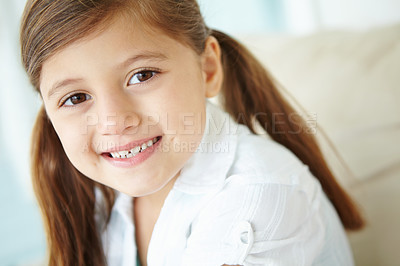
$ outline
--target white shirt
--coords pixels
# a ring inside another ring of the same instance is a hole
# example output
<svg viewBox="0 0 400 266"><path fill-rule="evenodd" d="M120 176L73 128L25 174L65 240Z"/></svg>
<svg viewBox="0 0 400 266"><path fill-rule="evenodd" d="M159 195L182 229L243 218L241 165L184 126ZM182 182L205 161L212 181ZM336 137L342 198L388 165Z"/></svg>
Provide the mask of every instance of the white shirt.
<svg viewBox="0 0 400 266"><path fill-rule="evenodd" d="M314 178L305 165L287 149L268 138L254 135L245 127L234 122L229 115L210 103L207 103L207 115L205 131L202 141L194 155L187 161L173 187L166 199L153 231L148 251L148 266L213 266L226 264L231 265L326 265L339 266L353 265L352 256L344 230L334 209L324 194L318 181ZM136 266L137 249L135 244L132 200L129 196L119 193L116 200L108 226L101 234L107 261L110 266ZM100 228L105 228L104 223L98 214L96 218Z"/></svg>

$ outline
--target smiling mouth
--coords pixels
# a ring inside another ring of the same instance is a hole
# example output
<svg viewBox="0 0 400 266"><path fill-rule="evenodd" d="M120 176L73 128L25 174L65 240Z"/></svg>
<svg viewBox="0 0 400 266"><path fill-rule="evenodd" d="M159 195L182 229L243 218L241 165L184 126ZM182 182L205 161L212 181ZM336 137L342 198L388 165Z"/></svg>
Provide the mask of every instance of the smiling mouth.
<svg viewBox="0 0 400 266"><path fill-rule="evenodd" d="M162 137L160 136L154 138L136 146L129 150L117 151L103 154L111 158L120 159L125 159L134 157L139 154L146 150L147 148L152 146L158 142L159 142Z"/></svg>

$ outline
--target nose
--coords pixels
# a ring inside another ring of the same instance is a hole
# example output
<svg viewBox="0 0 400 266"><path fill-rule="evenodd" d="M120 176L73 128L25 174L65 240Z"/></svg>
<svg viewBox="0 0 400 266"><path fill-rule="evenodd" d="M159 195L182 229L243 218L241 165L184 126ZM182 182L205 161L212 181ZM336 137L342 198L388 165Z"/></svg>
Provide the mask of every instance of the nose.
<svg viewBox="0 0 400 266"><path fill-rule="evenodd" d="M127 134L136 130L141 121L140 117L134 109L134 105L132 103L130 99L127 95L120 91L114 92L103 96L97 99L97 111L99 119L98 126L98 132L103 135L120 135Z"/></svg>

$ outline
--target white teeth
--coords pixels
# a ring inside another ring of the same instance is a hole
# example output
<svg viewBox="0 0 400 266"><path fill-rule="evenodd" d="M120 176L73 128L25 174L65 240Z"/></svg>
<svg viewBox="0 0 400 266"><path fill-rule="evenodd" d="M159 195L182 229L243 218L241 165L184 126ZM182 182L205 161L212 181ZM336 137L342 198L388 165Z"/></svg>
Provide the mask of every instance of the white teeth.
<svg viewBox="0 0 400 266"><path fill-rule="evenodd" d="M130 152L128 151L122 151L118 152L121 156L125 156Z"/></svg>
<svg viewBox="0 0 400 266"><path fill-rule="evenodd" d="M145 143L142 144L142 145L134 147L134 148L128 151L110 152L112 153L110 153L113 158L131 158L135 156L140 152L142 152L153 145L159 139L155 138L152 140L150 140Z"/></svg>
<svg viewBox="0 0 400 266"><path fill-rule="evenodd" d="M145 143L143 143L141 147L141 151L143 151L147 148L147 144Z"/></svg>
<svg viewBox="0 0 400 266"><path fill-rule="evenodd" d="M134 148L131 150L131 152L134 156L135 155L139 153L140 149L140 147L138 146Z"/></svg>

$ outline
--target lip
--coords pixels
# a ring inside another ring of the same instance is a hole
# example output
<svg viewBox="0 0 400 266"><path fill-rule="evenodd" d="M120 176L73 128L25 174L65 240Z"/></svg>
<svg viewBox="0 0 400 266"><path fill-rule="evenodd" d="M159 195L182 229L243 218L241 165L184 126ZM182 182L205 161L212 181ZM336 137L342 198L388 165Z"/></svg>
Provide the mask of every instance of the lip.
<svg viewBox="0 0 400 266"><path fill-rule="evenodd" d="M114 158L109 156L110 151L111 152L128 150L154 138L155 137L133 142L123 146L113 149L108 152L102 153L102 157L107 161L113 165L113 166L121 168L128 168L133 167L140 164L145 161L155 153L157 148L160 144L162 141L162 136L158 136L159 140L154 144L150 147L147 148L133 157L129 158Z"/></svg>

